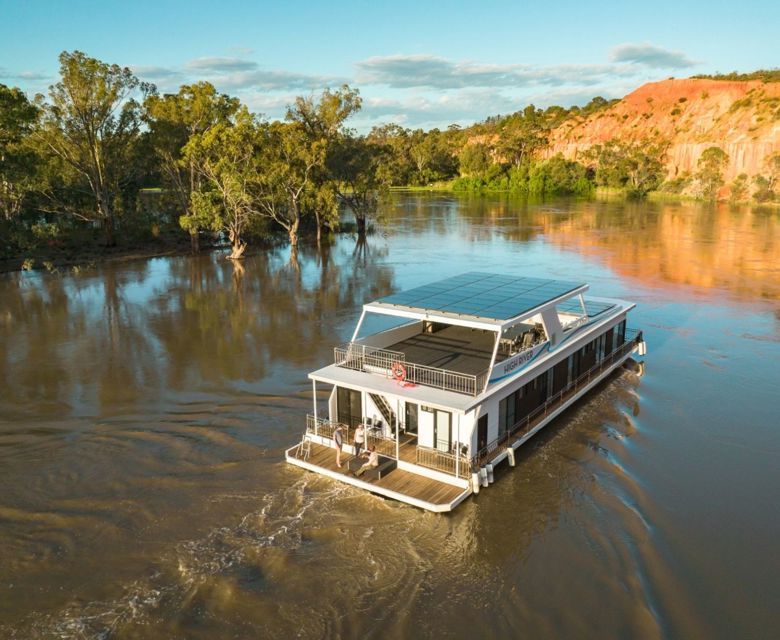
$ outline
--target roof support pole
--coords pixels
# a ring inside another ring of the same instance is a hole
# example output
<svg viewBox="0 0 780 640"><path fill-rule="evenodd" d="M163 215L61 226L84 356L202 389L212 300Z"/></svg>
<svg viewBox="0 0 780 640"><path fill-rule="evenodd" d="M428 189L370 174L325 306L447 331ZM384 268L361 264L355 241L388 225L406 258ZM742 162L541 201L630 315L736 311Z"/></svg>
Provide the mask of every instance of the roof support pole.
<svg viewBox="0 0 780 640"><path fill-rule="evenodd" d="M318 420L317 409L316 385L316 380L312 379L313 404L313 408L315 425L315 435L317 431L317 424Z"/></svg>
<svg viewBox="0 0 780 640"><path fill-rule="evenodd" d="M363 308L358 322L354 332L351 339L351 342L354 342L357 338L360 329L364 320L365 314L366 313L365 308Z"/></svg>
<svg viewBox="0 0 780 640"><path fill-rule="evenodd" d="M502 329L500 327L496 332L496 339L490 363L486 377L484 387L482 391L483 393L486 391L492 370L494 366L497 355L497 351L500 343L502 333Z"/></svg>
<svg viewBox="0 0 780 640"><path fill-rule="evenodd" d="M459 478L459 467L460 451L461 447L460 438L461 416L458 412L455 416L457 420L456 438L455 455L456 456L455 463L455 472L456 478Z"/></svg>
<svg viewBox="0 0 780 640"><path fill-rule="evenodd" d="M396 426L395 430L396 434L396 460L400 460L400 400L396 397Z"/></svg>

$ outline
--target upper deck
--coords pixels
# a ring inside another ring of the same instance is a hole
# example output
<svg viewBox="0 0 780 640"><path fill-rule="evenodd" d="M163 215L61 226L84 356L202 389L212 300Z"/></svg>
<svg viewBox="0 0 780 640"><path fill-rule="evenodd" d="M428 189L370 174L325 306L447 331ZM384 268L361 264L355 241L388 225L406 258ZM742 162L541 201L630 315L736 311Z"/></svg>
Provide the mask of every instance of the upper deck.
<svg viewBox="0 0 780 640"><path fill-rule="evenodd" d="M630 309L633 305L618 300L586 299L582 295L589 287L583 283L471 272L388 296L364 305L363 313L350 343L334 349L334 364L310 375L313 379L338 384L356 385L356 372L375 374L374 379L362 378L365 388L383 386L377 378L382 377L388 382L394 371L401 371L407 394L416 395L424 388L474 397L486 392L491 384L513 376L545 352L553 352L571 337L592 324ZM367 313L398 317L403 324L381 332L359 337L362 324Z"/></svg>

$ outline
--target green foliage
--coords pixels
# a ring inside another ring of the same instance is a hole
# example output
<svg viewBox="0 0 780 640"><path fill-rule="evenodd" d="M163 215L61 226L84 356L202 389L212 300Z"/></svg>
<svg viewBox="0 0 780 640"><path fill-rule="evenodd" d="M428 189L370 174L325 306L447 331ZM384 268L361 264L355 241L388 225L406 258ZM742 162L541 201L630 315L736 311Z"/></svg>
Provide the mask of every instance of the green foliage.
<svg viewBox="0 0 780 640"><path fill-rule="evenodd" d="M712 146L705 150L697 163L697 172L695 175L698 185L700 195L706 199L713 200L717 197L718 190L724 183L722 173L729 160L728 156L721 148Z"/></svg>
<svg viewBox="0 0 780 640"><path fill-rule="evenodd" d="M772 69L762 69L751 72L744 73L740 73L736 71L726 74L699 74L690 77L696 79L708 79L726 81L749 81L756 80L764 82L780 82L780 69L774 68Z"/></svg>
<svg viewBox="0 0 780 640"><path fill-rule="evenodd" d="M730 193L731 191L730 200L733 202L738 202L744 200L747 196L749 191L748 184L748 177L746 173L741 173L733 180L730 186Z"/></svg>
<svg viewBox="0 0 780 640"><path fill-rule="evenodd" d="M569 195L588 196L593 193L594 185L590 172L584 165L564 158L560 153L545 161L537 162L530 161L518 167L503 167L497 164L492 165L480 175L461 177L455 180L452 188L457 191L476 193L499 191L505 191L520 195Z"/></svg>
<svg viewBox="0 0 780 640"><path fill-rule="evenodd" d="M658 190L663 193L674 194L681 194L690 186L693 180L689 173L685 172L683 174L673 179L665 181L659 185Z"/></svg>
<svg viewBox="0 0 780 640"><path fill-rule="evenodd" d="M665 150L662 146L648 141L632 142L624 142L616 140L611 140L602 145L595 145L585 156L596 164L595 181L597 185L624 189L629 197L642 198L650 191L656 189L662 181L664 174L663 158Z"/></svg>
<svg viewBox="0 0 780 640"><path fill-rule="evenodd" d="M138 168L133 151L139 140L141 121L141 105L132 97L139 89L144 93L150 91L150 87L139 82L129 69L107 64L77 51L60 54L60 81L49 88L50 103L39 102L44 116L37 132L42 147L56 163L67 166L72 171L56 176L63 179L65 188L88 191L93 198L89 208L71 208L72 202L57 201L54 187L47 192L60 208L81 218L100 221L104 229L106 245L115 245L114 233L118 203L123 185L132 180Z"/></svg>
<svg viewBox="0 0 780 640"><path fill-rule="evenodd" d="M178 215L183 229L190 231L193 251L198 252L198 232L202 229L213 229L213 219L208 215L202 227L198 222L202 218L192 209L193 203L201 201L191 195L204 188L201 172L196 170L201 160L194 154L194 149L185 157L183 150L193 136L204 134L208 129L219 124L228 124L236 114L240 106L239 100L217 92L211 83L201 82L193 85L183 85L178 93L161 96L153 92L144 101L144 119L149 129L147 137L159 164L161 183L165 188L163 193L164 205Z"/></svg>
<svg viewBox="0 0 780 640"><path fill-rule="evenodd" d="M358 143L350 144L355 139L354 132L346 128L345 121L361 109L362 101L357 90L345 85L334 91L326 89L316 101L313 97L298 97L293 105L287 109L287 120L298 126L305 136L303 143L317 158L307 178L308 184L302 202L306 213L312 213L315 219L317 240L321 239L321 231L338 227L338 202L349 200L348 204L355 214L358 225L364 228L366 217L372 215L377 205L376 192L381 182L372 149ZM349 189L350 197L345 195Z"/></svg>
<svg viewBox="0 0 780 640"><path fill-rule="evenodd" d="M459 155L459 171L462 176L477 175L484 173L491 164L491 156L489 146L483 143L478 142L473 144L466 144L461 151Z"/></svg>
<svg viewBox="0 0 780 640"><path fill-rule="evenodd" d="M32 190L36 187L39 164L39 158L31 143L31 134L38 116L38 110L19 89L0 84L0 217L9 220L19 215Z"/></svg>

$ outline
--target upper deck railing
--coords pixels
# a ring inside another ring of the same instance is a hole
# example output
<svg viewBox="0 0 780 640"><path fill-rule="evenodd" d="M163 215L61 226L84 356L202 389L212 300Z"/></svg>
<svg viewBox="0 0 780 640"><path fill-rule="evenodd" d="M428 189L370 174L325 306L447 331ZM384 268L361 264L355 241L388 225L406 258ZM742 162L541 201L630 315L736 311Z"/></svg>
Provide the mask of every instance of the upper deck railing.
<svg viewBox="0 0 780 640"><path fill-rule="evenodd" d="M403 367L402 381L475 396L482 392L489 372L486 370L477 375L461 373L414 363L407 362L404 353L360 344L352 342L346 345L334 348L334 361L336 365L354 370L371 372L391 377L398 364Z"/></svg>

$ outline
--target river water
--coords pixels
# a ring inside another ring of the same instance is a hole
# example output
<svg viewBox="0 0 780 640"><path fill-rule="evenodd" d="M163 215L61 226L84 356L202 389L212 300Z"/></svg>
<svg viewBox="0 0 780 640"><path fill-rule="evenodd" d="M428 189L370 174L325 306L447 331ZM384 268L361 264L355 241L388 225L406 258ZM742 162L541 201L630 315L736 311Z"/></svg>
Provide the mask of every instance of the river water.
<svg viewBox="0 0 780 640"><path fill-rule="evenodd" d="M77 273L0 275L0 638L411 638L587 638L776 638L780 633L780 395L780 216L777 212L689 204L557 201L531 205L502 198L469 198L399 194L366 245L343 235L324 253L303 246L297 268L284 248L247 258L240 273L219 255L110 263ZM330 362L333 346L348 339L364 301L470 269L588 281L594 294L636 301L628 326L644 330L649 351L643 376L624 369L523 448L517 468L498 471L496 482L449 515L435 515L364 493L284 464L283 449L299 439L311 405L309 371Z"/></svg>

